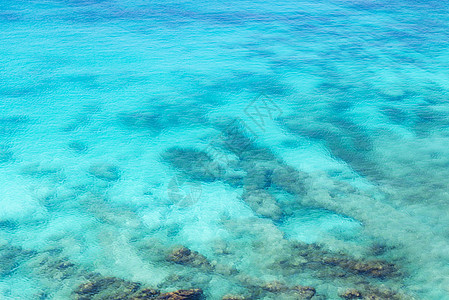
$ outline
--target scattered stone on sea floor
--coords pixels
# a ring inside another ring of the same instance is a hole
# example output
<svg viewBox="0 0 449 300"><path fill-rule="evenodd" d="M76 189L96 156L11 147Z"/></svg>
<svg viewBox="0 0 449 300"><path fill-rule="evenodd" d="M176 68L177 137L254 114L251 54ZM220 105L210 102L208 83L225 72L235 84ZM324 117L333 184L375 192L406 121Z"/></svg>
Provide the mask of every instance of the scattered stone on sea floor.
<svg viewBox="0 0 449 300"><path fill-rule="evenodd" d="M305 189L304 185L305 175L293 168L289 166L282 165L278 165L278 167L274 168L271 176L271 180L272 184L284 190L289 193L294 194L299 194L303 193Z"/></svg>
<svg viewBox="0 0 449 300"><path fill-rule="evenodd" d="M105 163L101 163L103 164L98 164L92 165L89 169L89 173L98 178L103 180L110 181L117 181L120 177L120 172L118 167L114 165Z"/></svg>
<svg viewBox="0 0 449 300"><path fill-rule="evenodd" d="M312 299L312 297L314 297L316 293L316 289L310 286L301 286L297 285L299 286L294 286L291 290L301 298L299 299Z"/></svg>
<svg viewBox="0 0 449 300"><path fill-rule="evenodd" d="M237 295L229 294L224 296L223 295L222 300L244 300L247 299L243 296L241 295Z"/></svg>
<svg viewBox="0 0 449 300"><path fill-rule="evenodd" d="M396 300L407 299L402 295L397 292L391 290L386 288L380 288L366 284L361 287L356 289L351 288L339 294L340 297L344 299L355 299L376 300Z"/></svg>
<svg viewBox="0 0 449 300"><path fill-rule="evenodd" d="M346 270L359 275L364 275L372 277L381 278L395 276L397 272L397 267L393 264L383 261L379 260L373 261L363 261L345 258L335 257L326 257L322 260L324 264L328 264L338 266Z"/></svg>
<svg viewBox="0 0 449 300"><path fill-rule="evenodd" d="M391 300L398 300L405 299L405 297L399 293L395 291L385 288L380 288L369 285L366 285L363 291L363 298L369 300L382 300L386 299Z"/></svg>
<svg viewBox="0 0 449 300"><path fill-rule="evenodd" d="M207 153L191 148L184 148L174 147L167 150L166 152L162 154L162 158L173 165L176 168L191 177L192 179L204 181L208 182L217 180L222 176L223 172L222 167L211 158Z"/></svg>
<svg viewBox="0 0 449 300"><path fill-rule="evenodd" d="M239 274L235 276L235 278L240 284L241 285L246 287L250 289L261 289L261 286L265 283L259 278L250 276L246 274Z"/></svg>
<svg viewBox="0 0 449 300"><path fill-rule="evenodd" d="M156 298L160 295L160 291L155 289L142 289L134 294L128 299L133 300L141 300L152 299Z"/></svg>
<svg viewBox="0 0 449 300"><path fill-rule="evenodd" d="M159 290L148 288L143 288L141 284L139 283L127 281L116 277L102 277L96 274L92 279L87 282L80 284L72 293L72 294L76 300L142 300L146 299L163 300L200 300L203 296L203 291L200 289L182 289L161 294Z"/></svg>
<svg viewBox="0 0 449 300"><path fill-rule="evenodd" d="M212 269L213 267L206 257L202 255L195 251L193 251L183 246L179 246L172 250L167 257L167 260L179 264L199 268Z"/></svg>
<svg viewBox="0 0 449 300"><path fill-rule="evenodd" d="M115 300L124 299L128 299L140 289L141 285L138 283L126 281L118 278L112 277L100 277L89 281L78 286L73 292L75 299L80 300L96 300L117 299Z"/></svg>
<svg viewBox="0 0 449 300"><path fill-rule="evenodd" d="M395 277L402 275L396 265L383 260L366 260L353 258L346 254L328 251L315 244L306 244L298 242L294 242L292 245L292 250L293 256L289 259L285 259L279 262L284 269L306 268L313 269L317 271L326 271L326 267L330 267L328 277L335 277L342 273L343 277L350 274L359 275L381 279ZM339 268L342 272L334 268ZM321 274L325 276L326 272Z"/></svg>
<svg viewBox="0 0 449 300"><path fill-rule="evenodd" d="M215 273L226 276L230 276L238 273L238 270L230 266L216 263L217 262L211 262L212 265Z"/></svg>
<svg viewBox="0 0 449 300"><path fill-rule="evenodd" d="M242 196L243 200L250 206L252 210L261 215L270 218L274 220L278 220L282 218L282 211L277 202L275 198L268 191L261 189L256 190L246 190Z"/></svg>
<svg viewBox="0 0 449 300"><path fill-rule="evenodd" d="M244 180L244 186L248 189L265 189L271 186L274 186L287 192L293 194L300 194L304 192L304 182L306 175L289 166L285 165L282 161L275 157L277 156L266 148L259 147L245 134L242 126L237 123L227 127L223 131L224 145L240 159L240 163L243 169L248 173Z"/></svg>
<svg viewBox="0 0 449 300"><path fill-rule="evenodd" d="M221 129L222 136L223 142L225 147L237 155L241 159L245 152L254 149L253 140L247 136L244 132L244 128L238 119L234 119L229 122L224 126L220 125Z"/></svg>
<svg viewBox="0 0 449 300"><path fill-rule="evenodd" d="M256 285L256 281L251 281L254 283L249 285L244 283L241 279L240 281L243 285L247 287L251 295L250 299L259 299L263 298L268 297L267 299L272 299L275 295L276 299L282 299L309 300L313 298L316 294L315 288L308 286L301 286L299 285L292 287L287 286L285 283L278 281L273 281Z"/></svg>
<svg viewBox="0 0 449 300"><path fill-rule="evenodd" d="M385 254L389 249L387 245L380 243L374 243L370 248L372 255L376 256L380 256Z"/></svg>
<svg viewBox="0 0 449 300"><path fill-rule="evenodd" d="M66 258L61 258L54 255L56 254L49 252L40 252L27 263L27 266L33 269L41 278L45 278L53 280L61 281L76 275L80 271L75 264L71 262Z"/></svg>
<svg viewBox="0 0 449 300"><path fill-rule="evenodd" d="M349 300L354 299L362 299L362 293L359 291L355 289L348 289L339 295L341 298Z"/></svg>
<svg viewBox="0 0 449 300"><path fill-rule="evenodd" d="M271 281L273 282L269 282L262 285L262 289L272 293L279 293L284 292L289 290L289 288L286 284L279 281Z"/></svg>
<svg viewBox="0 0 449 300"><path fill-rule="evenodd" d="M6 242L0 241L0 276L5 276L9 274L22 263L31 257L34 253L30 251L23 250L22 248L13 246Z"/></svg>
<svg viewBox="0 0 449 300"><path fill-rule="evenodd" d="M203 291L200 289L190 289L186 290L179 290L162 294L155 298L155 299L160 300L199 300L203 298Z"/></svg>
<svg viewBox="0 0 449 300"><path fill-rule="evenodd" d="M264 189L271 187L272 180L271 175L272 177L272 170L269 166L265 166L260 164L255 164L255 163L249 166L246 166L245 171L246 169L247 174L243 181L245 188L249 190Z"/></svg>
<svg viewBox="0 0 449 300"><path fill-rule="evenodd" d="M223 240L217 240L219 241L215 241L212 247L212 250L213 248L215 254L220 255L228 255L233 253L233 250L229 243Z"/></svg>

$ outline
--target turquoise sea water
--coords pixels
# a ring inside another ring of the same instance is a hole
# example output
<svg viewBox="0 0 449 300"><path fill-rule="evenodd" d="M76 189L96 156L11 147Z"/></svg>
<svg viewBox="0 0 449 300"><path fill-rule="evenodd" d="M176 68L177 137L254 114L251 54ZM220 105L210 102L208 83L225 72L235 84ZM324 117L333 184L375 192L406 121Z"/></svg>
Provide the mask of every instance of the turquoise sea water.
<svg viewBox="0 0 449 300"><path fill-rule="evenodd" d="M444 1L202 1L55 0L18 1L2 0L0 4L0 299L133 299L129 296L114 298L119 289L108 283L82 296L79 285L107 277L133 282L165 292L200 287L205 299L220 299L229 293L248 299L310 299L293 289L294 285L311 286L316 292L312 299L339 299L350 289L357 289L365 299L449 299L449 5ZM179 245L191 249L193 254L172 258Z"/></svg>

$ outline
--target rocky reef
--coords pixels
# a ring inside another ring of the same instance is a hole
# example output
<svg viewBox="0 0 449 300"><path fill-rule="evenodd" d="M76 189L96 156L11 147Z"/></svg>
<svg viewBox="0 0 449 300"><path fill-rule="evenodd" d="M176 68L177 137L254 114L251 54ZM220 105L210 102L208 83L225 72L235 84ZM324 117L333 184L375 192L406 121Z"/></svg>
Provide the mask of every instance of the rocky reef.
<svg viewBox="0 0 449 300"><path fill-rule="evenodd" d="M175 147L169 149L162 154L162 158L176 168L192 178L191 179L209 182L219 179L223 172L219 164L216 163L207 153L191 148L181 148Z"/></svg>
<svg viewBox="0 0 449 300"><path fill-rule="evenodd" d="M315 244L307 244L294 241L291 245L291 254L294 256L290 259L278 261L284 270L292 269L292 272L303 268L307 268L320 271L320 276L331 277L347 276L354 275L381 279L396 278L402 276L397 265L381 260L377 260L357 259L340 252L334 252L327 250L320 246Z"/></svg>
<svg viewBox="0 0 449 300"><path fill-rule="evenodd" d="M267 191L263 189L256 189L252 190L247 190L243 193L242 198L257 214L270 218L274 220L280 220L282 217L282 211L277 202L274 196Z"/></svg>
<svg viewBox="0 0 449 300"><path fill-rule="evenodd" d="M168 261L173 262L177 264L190 266L193 267L206 269L210 270L213 268L211 264L206 257L195 251L193 251L183 246L179 246L174 249L168 254L167 259Z"/></svg>
<svg viewBox="0 0 449 300"><path fill-rule="evenodd" d="M388 289L382 288L377 288L370 286L365 285L360 289L348 289L344 291L339 294L340 298L349 300L354 299L377 300L382 300L386 299L390 300L395 300L408 299L394 291Z"/></svg>
<svg viewBox="0 0 449 300"><path fill-rule="evenodd" d="M141 283L132 282L113 277L98 277L82 284L77 287L73 292L74 299L79 300L138 300L142 299L169 300L200 300L203 296L203 291L200 289L193 289L179 290L163 293L160 290L142 287Z"/></svg>

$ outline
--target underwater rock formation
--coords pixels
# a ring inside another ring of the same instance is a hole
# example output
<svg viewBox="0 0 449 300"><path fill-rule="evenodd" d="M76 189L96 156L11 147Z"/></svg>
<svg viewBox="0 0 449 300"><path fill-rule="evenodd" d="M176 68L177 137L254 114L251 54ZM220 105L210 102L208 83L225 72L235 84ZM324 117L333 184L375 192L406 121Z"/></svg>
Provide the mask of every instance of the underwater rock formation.
<svg viewBox="0 0 449 300"><path fill-rule="evenodd" d="M371 159L370 155L373 148L373 141L363 128L353 122L348 118L339 117L329 114L322 117L318 120L313 120L307 123L299 122L303 119L299 116L289 116L282 119L282 125L295 134L315 140L322 141L326 146L334 157L343 161L358 173L371 178L378 178L378 171L375 164Z"/></svg>
<svg viewBox="0 0 449 300"><path fill-rule="evenodd" d="M245 300L246 298L244 296L238 295L226 295L222 297L222 300Z"/></svg>
<svg viewBox="0 0 449 300"><path fill-rule="evenodd" d="M224 147L233 152L240 160L240 167L248 174L244 179L244 186L248 189L266 189L270 187L274 187L285 191L292 194L301 194L304 190L303 182L305 175L284 163L280 160L268 149L257 146L252 139L248 137L244 130L237 120L229 126L222 130L222 135L224 142Z"/></svg>
<svg viewBox="0 0 449 300"><path fill-rule="evenodd" d="M131 282L126 281L118 278L112 277L100 277L89 281L78 286L73 292L75 299L80 300L87 300L126 299L130 299L132 295L136 293L140 289L141 285L137 283Z"/></svg>
<svg viewBox="0 0 449 300"><path fill-rule="evenodd" d="M294 194L300 194L304 192L304 182L306 175L300 172L289 166L286 166L280 163L273 171L271 178L272 184L284 190L289 193Z"/></svg>
<svg viewBox="0 0 449 300"><path fill-rule="evenodd" d="M286 299L307 300L311 299L315 296L316 292L315 288L308 286L300 286L300 285L292 287L287 286L285 283L278 281L272 281L258 286L250 287L251 299L256 299L265 298L266 295L270 300L273 293L277 297L274 299Z"/></svg>
<svg viewBox="0 0 449 300"><path fill-rule="evenodd" d="M297 294L300 298L301 299L311 299L315 296L316 292L316 289L312 287L308 286L296 286L291 289L291 290Z"/></svg>
<svg viewBox="0 0 449 300"><path fill-rule="evenodd" d="M181 246L176 248L171 251L167 257L167 260L173 262L177 264L185 265L193 267L208 269L212 269L213 268L211 264L206 257L202 255L195 251L193 251L183 246Z"/></svg>
<svg viewBox="0 0 449 300"><path fill-rule="evenodd" d="M118 167L114 165L103 163L105 164L98 164L92 165L89 169L89 173L98 178L107 181L117 181L120 177L120 172Z"/></svg>
<svg viewBox="0 0 449 300"><path fill-rule="evenodd" d="M151 289L143 289L139 291L131 296L130 300L138 300L153 299L160 295L160 291L159 290Z"/></svg>
<svg viewBox="0 0 449 300"><path fill-rule="evenodd" d="M142 288L140 283L125 281L125 280L113 277L98 277L78 286L73 292L74 298L77 300L141 300L145 299L164 300L201 300L204 292L200 289L187 289L174 291L161 294L160 290L146 288Z"/></svg>
<svg viewBox="0 0 449 300"><path fill-rule="evenodd" d="M204 181L208 182L217 180L221 175L223 171L221 167L206 153L195 149L189 148L184 148L174 147L169 149L164 153L162 154L162 158L171 164L176 168L192 178L192 179Z"/></svg>
<svg viewBox="0 0 449 300"><path fill-rule="evenodd" d="M391 277L396 275L398 270L394 264L388 263L384 261L360 261L346 258L338 257L325 257L322 261L322 263L340 267L345 270L359 275L364 275L379 278Z"/></svg>
<svg viewBox="0 0 449 300"><path fill-rule="evenodd" d="M65 258L58 258L56 253L47 252L37 254L35 258L31 259L28 263L28 266L34 270L42 278L54 280L64 280L74 276L80 271L76 265Z"/></svg>
<svg viewBox="0 0 449 300"><path fill-rule="evenodd" d="M5 276L9 274L15 270L15 268L29 258L34 252L24 250L18 247L15 247L5 242L3 243L0 239L0 276Z"/></svg>
<svg viewBox="0 0 449 300"><path fill-rule="evenodd" d="M362 294L358 290L352 289L350 289L340 294L340 297L347 300L356 299L360 299L362 298Z"/></svg>
<svg viewBox="0 0 449 300"><path fill-rule="evenodd" d="M348 279L354 276L362 276L366 278L388 279L393 278L399 278L401 275L397 266L391 263L381 260L369 260L353 258L346 254L339 252L333 252L326 250L315 244L305 244L296 242L291 245L291 258L282 258L278 263L284 272L292 274L298 272L303 269L309 269L318 272L318 277L327 278L347 277Z"/></svg>
<svg viewBox="0 0 449 300"><path fill-rule="evenodd" d="M340 297L344 299L356 299L377 300L397 300L408 299L398 293L388 289L381 289L370 286L366 286L359 289L349 289L339 294Z"/></svg>
<svg viewBox="0 0 449 300"><path fill-rule="evenodd" d="M200 289L191 289L187 290L179 290L172 292L164 293L154 299L158 300L199 300L203 298L203 291Z"/></svg>
<svg viewBox="0 0 449 300"><path fill-rule="evenodd" d="M247 190L243 193L242 198L251 208L256 213L274 220L278 220L282 218L282 211L277 202L274 196L271 195L268 191L261 189L257 189L255 190Z"/></svg>
<svg viewBox="0 0 449 300"><path fill-rule="evenodd" d="M286 284L279 281L271 281L273 282L264 283L266 284L262 285L262 289L272 293L278 293L287 291L289 288Z"/></svg>

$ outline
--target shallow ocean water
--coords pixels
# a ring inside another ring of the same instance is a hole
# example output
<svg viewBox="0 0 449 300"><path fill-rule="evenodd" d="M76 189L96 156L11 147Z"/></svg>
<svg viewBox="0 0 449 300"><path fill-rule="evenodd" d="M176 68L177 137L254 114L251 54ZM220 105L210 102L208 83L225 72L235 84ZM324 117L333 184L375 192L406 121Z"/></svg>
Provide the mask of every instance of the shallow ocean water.
<svg viewBox="0 0 449 300"><path fill-rule="evenodd" d="M449 299L449 96L449 4L436 1L249 1L93 1L87 0L1 1L0 6L0 299L114 299L123 279L166 292L184 289L201 288L206 299L221 299L226 294L240 295L246 299L309 299L292 287L311 286L316 292L312 299L338 299L350 289L357 289L365 299ZM113 276L116 283L104 283L88 296L80 291L80 285ZM193 254L172 258L181 245L191 250Z"/></svg>

